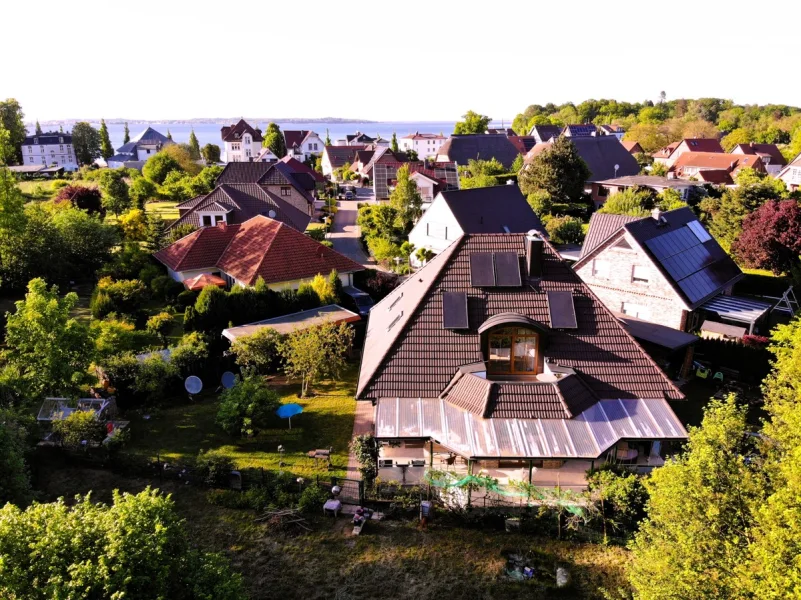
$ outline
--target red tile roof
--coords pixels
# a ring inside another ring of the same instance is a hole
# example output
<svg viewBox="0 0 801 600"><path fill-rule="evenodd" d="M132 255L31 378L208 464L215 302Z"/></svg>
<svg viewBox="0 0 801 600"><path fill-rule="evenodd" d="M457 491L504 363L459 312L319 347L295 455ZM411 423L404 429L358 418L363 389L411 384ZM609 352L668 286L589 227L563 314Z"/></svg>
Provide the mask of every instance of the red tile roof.
<svg viewBox="0 0 801 600"><path fill-rule="evenodd" d="M769 165L775 165L784 166L788 163L781 152L775 144L767 144L751 143L749 144L738 144L732 151L733 154L741 153L743 154L765 156L769 157Z"/></svg>
<svg viewBox="0 0 801 600"><path fill-rule="evenodd" d="M635 141L622 141L623 146L632 154L637 153L643 153L644 151L639 142Z"/></svg>
<svg viewBox="0 0 801 600"><path fill-rule="evenodd" d="M670 156L680 143L681 142L673 142L671 143L652 154L652 158L669 158Z"/></svg>
<svg viewBox="0 0 801 600"><path fill-rule="evenodd" d="M207 227L194 232L155 254L155 258L174 271L217 268L239 281L252 286L261 276L267 284L312 278L318 273L327 274L334 270L345 273L363 270L362 266L281 222L262 216L258 216L238 225Z"/></svg>
<svg viewBox="0 0 801 600"><path fill-rule="evenodd" d="M312 132L309 130L284 130L283 134L285 142L287 148L291 148L294 146L300 147L307 136Z"/></svg>
<svg viewBox="0 0 801 600"><path fill-rule="evenodd" d="M287 156L279 160L292 169L296 173L305 173L312 177L316 182L323 183L326 181L323 175L305 164L290 156Z"/></svg>
<svg viewBox="0 0 801 600"><path fill-rule="evenodd" d="M695 167L701 169L711 169L724 170L732 172L745 167L750 167L759 170L764 170L764 166L760 158L748 155L711 152L686 152L681 154L671 168L671 170L681 170L686 167Z"/></svg>

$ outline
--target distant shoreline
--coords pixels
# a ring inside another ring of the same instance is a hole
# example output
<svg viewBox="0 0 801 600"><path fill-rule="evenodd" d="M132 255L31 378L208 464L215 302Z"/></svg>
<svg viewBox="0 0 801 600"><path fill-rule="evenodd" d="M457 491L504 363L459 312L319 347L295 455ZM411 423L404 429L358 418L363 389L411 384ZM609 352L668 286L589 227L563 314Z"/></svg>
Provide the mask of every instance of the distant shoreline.
<svg viewBox="0 0 801 600"><path fill-rule="evenodd" d="M233 118L204 118L182 119L131 119L119 118L105 119L106 124L147 124L154 123L167 125L176 124L197 124L201 123L216 124L236 123L241 118L249 122L272 122L295 123L330 123L345 124L350 123L359 124L363 123L368 124L379 123L383 121L362 119L327 117L321 118L301 118L231 117ZM71 118L69 119L39 121L43 125L55 125L72 124L82 121L93 123L100 122L100 118ZM33 121L25 125L34 125Z"/></svg>

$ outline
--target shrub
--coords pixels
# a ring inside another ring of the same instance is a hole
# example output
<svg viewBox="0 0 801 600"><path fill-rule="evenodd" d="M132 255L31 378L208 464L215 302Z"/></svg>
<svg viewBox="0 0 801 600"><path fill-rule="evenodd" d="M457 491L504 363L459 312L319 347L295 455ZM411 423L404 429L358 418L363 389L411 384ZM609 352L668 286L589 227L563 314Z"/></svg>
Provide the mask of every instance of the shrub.
<svg viewBox="0 0 801 600"><path fill-rule="evenodd" d="M321 228L316 228L314 229L310 229L305 232L307 236L316 241L321 242L325 239L325 229Z"/></svg>
<svg viewBox="0 0 801 600"><path fill-rule="evenodd" d="M197 299L198 294L194 291L189 290L185 290L178 293L177 297L177 301L178 305L185 308L194 305Z"/></svg>
<svg viewBox="0 0 801 600"><path fill-rule="evenodd" d="M257 374L264 374L276 371L280 365L279 345L281 340L281 335L275 330L271 328L263 328L251 335L238 338L233 344L231 350L236 356L237 364Z"/></svg>
<svg viewBox="0 0 801 600"><path fill-rule="evenodd" d="M229 487L230 477L230 472L235 469L235 465L231 459L214 450L205 451L200 449L196 461L196 466L198 474L206 485L217 487Z"/></svg>
<svg viewBox="0 0 801 600"><path fill-rule="evenodd" d="M378 474L378 462L379 448L376 440L374 436L370 434L363 434L353 438L351 442L351 451L354 455L359 463L359 471L364 481L371 486Z"/></svg>
<svg viewBox="0 0 801 600"><path fill-rule="evenodd" d="M167 275L159 275L151 280L150 287L153 297L171 303L177 301L180 296L186 291L182 283L176 281ZM190 292L192 295L192 304L196 299L196 292Z"/></svg>
<svg viewBox="0 0 801 600"><path fill-rule="evenodd" d="M149 402L155 403L164 399L169 389L177 383L179 374L177 369L171 362L167 362L157 355L148 358L140 363L133 388L138 394Z"/></svg>
<svg viewBox="0 0 801 600"><path fill-rule="evenodd" d="M134 404L135 398L135 386L136 380L140 367L140 363L132 352L125 353L109 356L104 359L102 366L104 372L110 384L114 389L116 398L121 408L125 408Z"/></svg>
<svg viewBox="0 0 801 600"><path fill-rule="evenodd" d="M549 193L544 190L535 190L527 196L528 203L534 212L540 217L551 214L553 209L553 202Z"/></svg>
<svg viewBox="0 0 801 600"><path fill-rule="evenodd" d="M116 310L116 306L114 302L106 292L96 289L90 300L90 311L94 319L102 319Z"/></svg>
<svg viewBox="0 0 801 600"><path fill-rule="evenodd" d="M138 208L133 208L119 216L118 223L125 239L133 242L144 241L147 229L147 222L145 212Z"/></svg>
<svg viewBox="0 0 801 600"><path fill-rule="evenodd" d="M138 243L126 243L119 252L116 253L113 260L102 267L98 272L98 277L109 277L120 280L136 278L144 267L151 264L151 256L140 247Z"/></svg>
<svg viewBox="0 0 801 600"><path fill-rule="evenodd" d="M192 332L184 335L181 339L179 345L173 348L171 354L171 363L183 374L190 373L201 367L209 355L208 343L204 335L198 332Z"/></svg>
<svg viewBox="0 0 801 600"><path fill-rule="evenodd" d="M156 278L164 275L163 269L158 266L154 264L148 264L141 269L138 275L138 279L140 280L152 289L152 281Z"/></svg>
<svg viewBox="0 0 801 600"><path fill-rule="evenodd" d="M298 509L304 513L312 513L321 510L324 503L328 500L330 496L328 492L317 484L314 483L303 490L298 501Z"/></svg>
<svg viewBox="0 0 801 600"><path fill-rule="evenodd" d="M581 244L585 236L582 225L582 221L578 218L567 216L551 218L548 222L546 228L549 234L551 242L555 244Z"/></svg>
<svg viewBox="0 0 801 600"><path fill-rule="evenodd" d="M259 378L247 378L238 382L231 388L224 391L221 396L217 417L217 422L229 435L254 436L259 427L264 427L280 404L280 398L276 391L269 388Z"/></svg>
<svg viewBox="0 0 801 600"><path fill-rule="evenodd" d="M370 295L376 303L380 301L399 285L400 280L396 275L368 268L354 274L356 286Z"/></svg>
<svg viewBox="0 0 801 600"><path fill-rule="evenodd" d="M149 333L156 335L163 341L167 333L172 327L175 321L172 315L166 312L160 312L148 318L146 325L146 328Z"/></svg>
<svg viewBox="0 0 801 600"><path fill-rule="evenodd" d="M95 419L93 413L80 411L76 411L69 415L66 419L53 421L53 430L60 439L63 445L69 448L76 449L81 447L85 441L88 444L97 443L101 443L107 434L105 424Z"/></svg>
<svg viewBox="0 0 801 600"><path fill-rule="evenodd" d="M132 314L146 302L148 295L146 286L140 281L135 279L114 281L111 277L105 277L100 279L90 302L90 308L95 318L101 318L112 311L127 314ZM97 300L97 298L107 296L111 303L107 299ZM111 311L103 312L110 306L114 306Z"/></svg>

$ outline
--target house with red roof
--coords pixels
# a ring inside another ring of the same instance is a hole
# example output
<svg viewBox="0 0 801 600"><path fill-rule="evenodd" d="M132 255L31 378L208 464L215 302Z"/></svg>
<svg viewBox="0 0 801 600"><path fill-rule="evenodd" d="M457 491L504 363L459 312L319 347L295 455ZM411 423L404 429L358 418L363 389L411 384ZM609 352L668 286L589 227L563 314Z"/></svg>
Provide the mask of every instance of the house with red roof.
<svg viewBox="0 0 801 600"><path fill-rule="evenodd" d="M676 162L681 155L687 152L720 153L725 152L717 139L696 138L691 139L687 138L680 141L669 144L652 155L655 163L662 164L669 168Z"/></svg>
<svg viewBox="0 0 801 600"><path fill-rule="evenodd" d="M313 156L321 156L325 146L324 142L316 132L309 130L284 130L283 134L287 151L287 155L302 162Z"/></svg>
<svg viewBox="0 0 801 600"><path fill-rule="evenodd" d="M637 154L644 153L644 150L640 144L636 141L621 141L621 144L632 154Z"/></svg>
<svg viewBox="0 0 801 600"><path fill-rule="evenodd" d="M154 257L167 267L169 276L179 282L205 274L220 276L231 286L253 286L261 278L272 289L297 289L302 283L311 281L317 274L328 275L333 269L338 272L343 285L353 285L352 274L363 269L360 264L319 243L285 223L260 215L241 223L229 225L224 220L214 227L204 227L191 233L156 253Z"/></svg>
<svg viewBox="0 0 801 600"><path fill-rule="evenodd" d="M223 126L221 129L221 136L224 146L222 157L223 162L249 162L255 159L261 153L263 137L260 129L253 127L242 118L240 121L229 126Z"/></svg>
<svg viewBox="0 0 801 600"><path fill-rule="evenodd" d="M760 173L765 173L766 170L761 158L757 155L732 154L712 152L683 152L669 169L668 176L683 179L693 179L721 185L734 185L733 177L743 168L751 168Z"/></svg>
<svg viewBox="0 0 801 600"><path fill-rule="evenodd" d="M769 144L749 143L747 144L739 144L731 150L731 154L739 154L756 156L760 157L766 170L769 175L776 176L788 164L781 152L775 144Z"/></svg>

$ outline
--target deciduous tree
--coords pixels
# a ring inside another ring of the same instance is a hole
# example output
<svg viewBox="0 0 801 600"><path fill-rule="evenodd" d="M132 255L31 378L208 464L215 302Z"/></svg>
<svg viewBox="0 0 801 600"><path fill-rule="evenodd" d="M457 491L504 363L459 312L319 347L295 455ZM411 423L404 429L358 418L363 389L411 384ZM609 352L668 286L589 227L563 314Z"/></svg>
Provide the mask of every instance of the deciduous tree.
<svg viewBox="0 0 801 600"><path fill-rule="evenodd" d="M105 216L105 209L102 203L102 194L98 188L84 185L67 185L60 189L57 195L53 198L53 202L57 204L69 202L74 207L85 211L90 214L96 214L102 217Z"/></svg>
<svg viewBox="0 0 801 600"><path fill-rule="evenodd" d="M143 175L153 183L161 185L172 171L183 171L181 165L169 154L162 150L148 159L143 168Z"/></svg>
<svg viewBox="0 0 801 600"><path fill-rule="evenodd" d="M801 208L795 200L769 200L752 213L746 216L743 221L742 233L732 245L732 251L742 264L749 268L768 269L777 275L788 272L798 261L801 250Z"/></svg>
<svg viewBox="0 0 801 600"><path fill-rule="evenodd" d="M547 223L546 227L552 243L559 244L581 244L584 240L585 235L583 230L581 218L568 216L550 218Z"/></svg>
<svg viewBox="0 0 801 600"><path fill-rule="evenodd" d="M397 169L396 177L397 183L395 188L390 195L389 204L396 212L395 226L407 232L412 228L415 222L419 219L422 214L422 199L419 190L415 181L410 178L410 173L408 165L404 165Z"/></svg>
<svg viewBox="0 0 801 600"><path fill-rule="evenodd" d="M100 179L100 189L102 193L102 199L104 208L112 213L116 216L129 209L131 205L128 188L128 184L124 180L125 174L122 170L110 169L102 172Z"/></svg>
<svg viewBox="0 0 801 600"><path fill-rule="evenodd" d="M338 376L345 365L345 356L352 342L353 331L346 322L339 325L331 323L324 324L296 331L290 334L281 342L280 349L284 361L286 376L301 379L301 396L306 397L312 385L325 377Z"/></svg>
<svg viewBox="0 0 801 600"><path fill-rule="evenodd" d="M454 134L464 135L465 134L479 134L486 133L488 126L491 121L491 117L479 114L469 109L462 117L463 120L455 123Z"/></svg>
<svg viewBox="0 0 801 600"><path fill-rule="evenodd" d="M158 190L155 184L146 177L138 177L132 181L129 187L129 196L134 206L139 209L143 209L147 201L156 197Z"/></svg>
<svg viewBox="0 0 801 600"><path fill-rule="evenodd" d="M276 391L268 387L260 377L249 377L239 381L231 388L224 391L221 396L217 417L217 424L223 428L230 436L252 436L257 433L258 429L266 426L280 404L280 397Z"/></svg>
<svg viewBox="0 0 801 600"><path fill-rule="evenodd" d="M626 189L607 196L606 200L598 212L608 214L612 214L625 215L639 217L644 217L650 214L649 208L653 205L653 194L648 191L631 188Z"/></svg>
<svg viewBox="0 0 801 600"><path fill-rule="evenodd" d="M566 137L559 137L521 170L518 176L518 180L521 190L527 195L538 190L545 190L555 202L579 202L583 195L585 183L590 174L588 167L577 151L571 140Z"/></svg>
<svg viewBox="0 0 801 600"><path fill-rule="evenodd" d="M27 130L24 124L24 114L18 101L13 98L8 98L0 103L0 126L8 132L8 142L13 149L13 159L9 159L8 164L22 164L22 145L27 135Z"/></svg>
<svg viewBox="0 0 801 600"><path fill-rule="evenodd" d="M287 150L284 138L279 126L275 122L270 122L268 125L263 138L262 146L268 148L279 158L286 156Z"/></svg>
<svg viewBox="0 0 801 600"><path fill-rule="evenodd" d="M101 154L101 142L100 133L87 122L78 122L73 126L72 133L72 141L76 159L80 165L91 165Z"/></svg>
<svg viewBox="0 0 801 600"><path fill-rule="evenodd" d="M232 345L232 351L236 356L237 364L248 370L252 370L254 374L265 374L273 372L278 368L280 360L279 348L281 336L276 330L267 327L258 330L251 335L237 338Z"/></svg>
<svg viewBox="0 0 801 600"><path fill-rule="evenodd" d="M201 151L204 160L208 163L219 163L221 156L221 151L219 145L208 143L204 145Z"/></svg>

